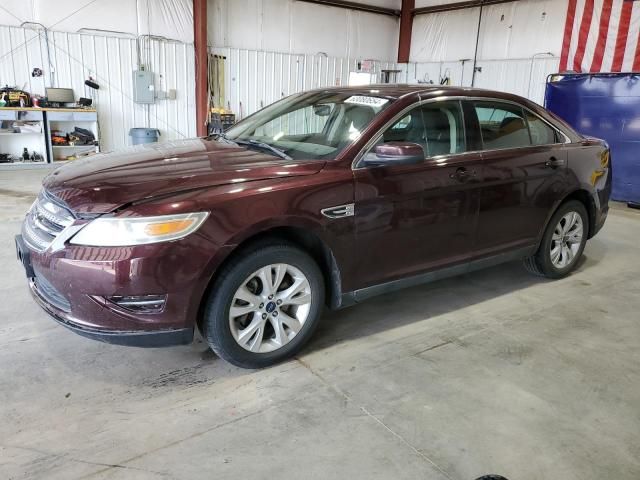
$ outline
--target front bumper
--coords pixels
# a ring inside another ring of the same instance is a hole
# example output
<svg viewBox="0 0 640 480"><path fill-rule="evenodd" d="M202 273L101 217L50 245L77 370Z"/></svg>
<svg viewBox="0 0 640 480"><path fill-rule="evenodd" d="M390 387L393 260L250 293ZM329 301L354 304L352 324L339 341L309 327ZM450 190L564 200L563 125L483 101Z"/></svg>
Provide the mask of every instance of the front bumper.
<svg viewBox="0 0 640 480"><path fill-rule="evenodd" d="M190 344L193 340L194 328L186 328L170 330L146 331L124 331L89 328L73 321L67 313L55 307L38 288L34 277L29 282L30 291L34 299L56 322L81 336L106 343L118 345L142 347L161 347Z"/></svg>
<svg viewBox="0 0 640 480"><path fill-rule="evenodd" d="M169 245L160 245L141 251L135 248L113 249L69 247L57 252L29 250L20 236L16 236L16 245L28 278L30 290L35 301L60 324L82 336L112 344L147 347L159 347L192 343L194 333L195 313L202 289L200 276L201 268L197 268L182 255L183 246ZM111 295L142 295L146 293L166 293L166 303L160 313L139 313L128 311L107 300Z"/></svg>

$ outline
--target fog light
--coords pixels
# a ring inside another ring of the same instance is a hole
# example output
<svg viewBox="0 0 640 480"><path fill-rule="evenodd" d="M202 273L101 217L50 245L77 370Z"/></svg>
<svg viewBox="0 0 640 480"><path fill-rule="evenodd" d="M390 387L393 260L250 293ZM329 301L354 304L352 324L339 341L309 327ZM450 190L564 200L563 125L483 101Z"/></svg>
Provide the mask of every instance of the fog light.
<svg viewBox="0 0 640 480"><path fill-rule="evenodd" d="M164 309L166 302L166 295L141 295L139 296L113 296L105 297L106 300L120 307L125 310L136 313L161 313Z"/></svg>

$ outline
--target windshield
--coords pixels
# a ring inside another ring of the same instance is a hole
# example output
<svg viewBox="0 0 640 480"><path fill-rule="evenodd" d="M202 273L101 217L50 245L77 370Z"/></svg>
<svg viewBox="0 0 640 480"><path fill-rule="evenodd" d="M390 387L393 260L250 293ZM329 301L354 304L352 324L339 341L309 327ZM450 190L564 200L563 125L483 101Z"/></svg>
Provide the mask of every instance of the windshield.
<svg viewBox="0 0 640 480"><path fill-rule="evenodd" d="M387 98L371 95L324 91L304 93L291 96L269 106L240 122L225 133L224 138L245 146L291 159L318 159L333 158L359 137L361 133L377 114L390 105L392 100Z"/></svg>

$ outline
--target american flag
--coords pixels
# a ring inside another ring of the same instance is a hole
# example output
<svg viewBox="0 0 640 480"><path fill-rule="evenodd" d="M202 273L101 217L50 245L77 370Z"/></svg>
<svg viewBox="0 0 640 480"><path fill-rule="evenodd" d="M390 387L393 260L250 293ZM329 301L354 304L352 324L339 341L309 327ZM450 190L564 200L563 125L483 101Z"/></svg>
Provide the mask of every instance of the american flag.
<svg viewBox="0 0 640 480"><path fill-rule="evenodd" d="M560 65L560 72L571 71L584 73L613 72L640 72L640 1L634 0L569 0Z"/></svg>

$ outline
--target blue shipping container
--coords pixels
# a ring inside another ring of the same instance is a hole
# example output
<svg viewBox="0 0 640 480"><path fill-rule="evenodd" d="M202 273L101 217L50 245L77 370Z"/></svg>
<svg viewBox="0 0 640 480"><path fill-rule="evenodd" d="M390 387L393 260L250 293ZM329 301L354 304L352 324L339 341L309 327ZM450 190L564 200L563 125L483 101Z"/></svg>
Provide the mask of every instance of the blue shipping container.
<svg viewBox="0 0 640 480"><path fill-rule="evenodd" d="M613 179L613 200L640 203L640 74L557 74L549 77L546 87L545 107L566 121L581 134L606 140L611 147Z"/></svg>

